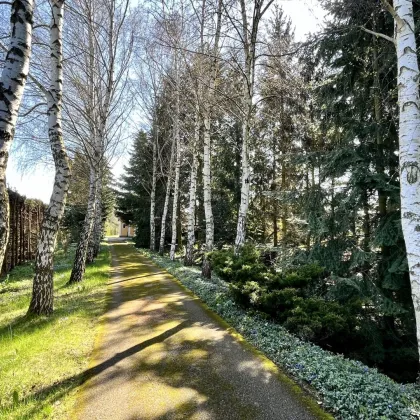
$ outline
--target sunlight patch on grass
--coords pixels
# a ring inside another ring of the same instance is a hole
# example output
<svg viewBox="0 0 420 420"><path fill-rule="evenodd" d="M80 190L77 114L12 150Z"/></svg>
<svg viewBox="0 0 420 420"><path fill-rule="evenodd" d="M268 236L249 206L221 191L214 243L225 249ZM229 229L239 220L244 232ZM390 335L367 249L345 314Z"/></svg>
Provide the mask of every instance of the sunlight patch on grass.
<svg viewBox="0 0 420 420"><path fill-rule="evenodd" d="M55 306L53 315L46 317L27 317L26 313L30 299L32 284L33 268L29 265L16 268L0 285L0 419L22 419L67 418L72 404L76 388L82 381L81 373L88 365L89 356L92 351L99 317L105 310L108 302L107 283L109 276L110 256L108 246L103 244L102 250L95 263L87 267L84 281L80 284L70 286L66 285L70 275L74 253L65 254L57 253L55 264Z"/></svg>

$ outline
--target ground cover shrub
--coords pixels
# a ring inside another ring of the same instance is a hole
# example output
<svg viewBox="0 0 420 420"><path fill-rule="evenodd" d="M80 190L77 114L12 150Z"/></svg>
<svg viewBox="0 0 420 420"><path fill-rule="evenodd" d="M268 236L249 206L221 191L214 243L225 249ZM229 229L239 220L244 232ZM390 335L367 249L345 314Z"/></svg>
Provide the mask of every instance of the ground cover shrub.
<svg viewBox="0 0 420 420"><path fill-rule="evenodd" d="M373 369L368 367L359 361L351 360L323 349L309 342L302 340L288 332L285 328L250 309L245 308L234 300L228 283L216 276L210 281L202 278L198 267L185 267L179 262L175 262L146 250L140 250L143 254L151 258L161 267L166 269L204 301L213 310L226 320L252 344L267 355L273 361L296 379L310 385L323 406L332 412L337 419L350 420L356 419L365 420L379 419L386 420L412 420L420 418L420 388L412 384L402 385Z"/></svg>

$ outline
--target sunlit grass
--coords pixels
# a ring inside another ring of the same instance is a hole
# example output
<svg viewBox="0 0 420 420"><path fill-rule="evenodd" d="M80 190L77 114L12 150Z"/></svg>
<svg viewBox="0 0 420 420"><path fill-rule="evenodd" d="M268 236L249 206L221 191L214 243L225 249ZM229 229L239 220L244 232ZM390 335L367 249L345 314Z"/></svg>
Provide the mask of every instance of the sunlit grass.
<svg viewBox="0 0 420 420"><path fill-rule="evenodd" d="M54 314L48 317L28 318L26 314L30 299L33 270L31 266L17 267L5 280L0 282L0 419L17 419L67 418L77 386L81 381L80 373L87 368L89 356L93 348L99 317L105 311L107 300L107 282L109 275L110 257L108 247L103 245L102 250L95 263L87 267L84 281L80 285L66 286L70 275L73 253L66 255L58 254L55 262L56 272L54 280L55 284L55 307Z"/></svg>

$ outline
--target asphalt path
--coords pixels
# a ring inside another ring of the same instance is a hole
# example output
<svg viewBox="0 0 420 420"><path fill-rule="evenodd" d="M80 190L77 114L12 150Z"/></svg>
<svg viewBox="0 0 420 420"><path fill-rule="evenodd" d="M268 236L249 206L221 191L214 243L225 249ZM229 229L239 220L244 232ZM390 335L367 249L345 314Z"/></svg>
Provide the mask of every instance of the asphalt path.
<svg viewBox="0 0 420 420"><path fill-rule="evenodd" d="M79 391L74 418L82 420L196 419L245 420L270 419L307 420L317 418L290 385L277 374L268 361L259 355L230 332L224 323L208 310L202 302L183 289L173 277L137 252L131 244L115 241L111 246L113 261L110 283L112 297L109 309L101 320L101 325L90 365L88 378Z"/></svg>

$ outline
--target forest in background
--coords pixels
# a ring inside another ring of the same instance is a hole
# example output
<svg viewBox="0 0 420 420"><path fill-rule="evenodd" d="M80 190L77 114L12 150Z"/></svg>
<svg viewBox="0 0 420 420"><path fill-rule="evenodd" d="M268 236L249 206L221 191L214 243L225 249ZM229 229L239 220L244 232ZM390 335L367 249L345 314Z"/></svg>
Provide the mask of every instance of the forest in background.
<svg viewBox="0 0 420 420"><path fill-rule="evenodd" d="M362 361L403 382L414 382L417 376L419 358L409 272L401 223L398 122L397 59L394 45L376 33L393 36L394 24L392 15L377 1L326 0L321 3L330 15L324 30L303 43L295 43L293 24L279 7L273 6L270 14L261 20L264 5L258 4L247 22L230 5L203 1L202 5L153 10L153 25L142 54L136 58L138 74L143 86L138 98L149 116L150 128L139 132L135 140L130 159L117 191L117 213L127 223L136 224L136 245L180 257L188 264L203 264L203 275L209 276L209 264L220 277L230 282L232 292L239 303L280 322L292 332L325 348ZM414 3L414 15L419 16L419 8ZM249 205L244 214L244 199Z"/></svg>

